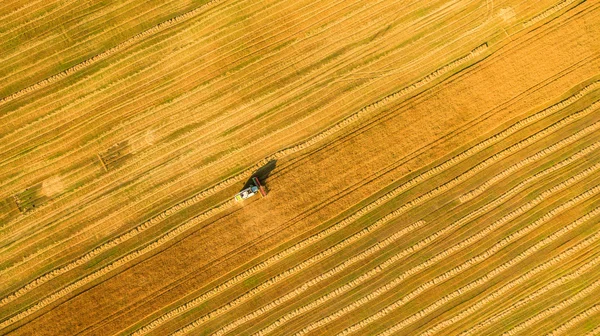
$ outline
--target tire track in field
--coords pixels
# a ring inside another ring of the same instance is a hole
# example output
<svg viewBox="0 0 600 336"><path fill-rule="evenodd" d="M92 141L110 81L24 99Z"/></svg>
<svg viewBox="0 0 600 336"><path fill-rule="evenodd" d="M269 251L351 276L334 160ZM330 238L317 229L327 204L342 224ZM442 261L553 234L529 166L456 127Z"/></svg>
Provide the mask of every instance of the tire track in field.
<svg viewBox="0 0 600 336"><path fill-rule="evenodd" d="M526 273L503 287L507 291L516 287L524 282L533 278L538 274L559 263L566 260L585 248L600 240L600 231L591 236L588 236L585 240L570 248L564 251L558 255L530 270ZM419 319L418 313L395 325L378 335L379 336L386 336L394 334L408 324L410 324L407 319L414 318ZM576 225L579 225L593 217L592 216L585 215L573 223L579 223ZM499 267L504 266L523 255L524 253L533 249L537 244L536 244L510 261ZM552 240L552 235L537 243L540 244L547 240ZM456 293L460 294L457 289L453 294ZM483 277L475 281L477 281L484 278ZM469 285L477 283L473 282Z"/></svg>
<svg viewBox="0 0 600 336"><path fill-rule="evenodd" d="M250 320L267 312L266 307L271 306L271 309L299 295L309 288L304 286L277 300L276 304L270 304L238 320L223 328L223 330L230 330ZM579 152L557 164L550 169L545 174L541 174L540 177L565 166L579 159L585 155L600 147L600 142L599 142L587 147ZM231 304L229 308L234 308L232 307L248 300L247 293L235 300L235 304ZM480 214L487 211L491 208L490 205L496 206L500 203L496 201L485 206L477 212ZM450 226L445 231L436 233L435 238L426 239L432 241L444 233L449 231L450 227L455 228L455 226ZM400 214L406 212L405 207L401 206L393 212ZM220 331L215 333L216 336L223 333ZM202 321L207 321L210 319L205 319L201 318ZM342 271L339 268L336 273ZM288 316L284 320L292 318ZM507 198L500 198L501 200L505 200ZM467 218L472 218L472 216L468 216ZM368 226L365 230L369 230ZM258 294L258 292L253 294L254 295Z"/></svg>
<svg viewBox="0 0 600 336"><path fill-rule="evenodd" d="M493 316L485 323L480 323L482 327L500 319L513 312L517 309L533 300L546 292L582 275L600 262L600 260L598 257L581 267L576 271L572 273L554 281L526 297L501 313ZM507 284L480 300L472 306L462 311L452 318L439 323L422 333L421 336L432 335L465 318L477 312L483 306L505 295L523 281L513 282ZM555 232L522 253L517 258L530 250L538 250L558 239L600 214L600 207L597 207L575 221ZM455 297L454 293L464 293L484 283L483 279L487 279L499 273L492 271L481 278L461 288L448 296L453 298L447 300L445 297L431 305L432 309L427 308L423 310L432 311ZM503 265L508 265L512 260Z"/></svg>
<svg viewBox="0 0 600 336"><path fill-rule="evenodd" d="M550 8L547 9L541 13L526 21L522 24L524 28L527 28L540 21L559 11L564 8L575 2L577 0L563 0L563 1Z"/></svg>
<svg viewBox="0 0 600 336"><path fill-rule="evenodd" d="M536 291L515 303L508 308L479 323L473 327L459 334L462 336L472 335L478 332L481 334L481 329L486 328L518 310L522 307L532 302L539 297L558 287L578 278L582 276L589 271L596 269L596 266L600 264L600 257L596 257L569 274L552 281ZM508 284L503 287L495 291L479 301L472 306L462 311L453 317L444 321L433 327L433 329L443 329L467 317L471 314L476 312L490 302L500 297L516 286ZM600 208L597 208L584 216L594 216L600 214ZM582 219L579 219L570 225L574 224Z"/></svg>
<svg viewBox="0 0 600 336"><path fill-rule="evenodd" d="M100 246L76 260L58 269L52 271L36 279L10 295L0 300L0 306L12 301L34 288L88 261L91 257L103 252L115 246L121 242L129 239L155 225L162 220L176 212L226 188L231 185L249 177L256 170L273 160L278 160L284 157L309 147L334 134L348 127L369 112L373 111L375 104L381 105L381 101L379 101L365 107L352 115L335 124L324 131L313 136L301 143L286 149L281 150L262 160L250 168L207 189L191 198L168 209L159 215L116 238ZM479 47L468 55L444 67L444 71L438 70L412 85L398 92L409 93L426 84L450 70L449 65L456 67L484 52L487 46L483 48ZM214 209L226 209L230 207L227 203ZM498 135L495 140L499 141L502 136ZM518 125L514 130L521 129ZM505 137L511 132L505 132ZM480 145L479 150L485 147ZM193 219L194 223L198 222ZM346 225L350 224L349 220ZM396 97L400 97L395 93Z"/></svg>
<svg viewBox="0 0 600 336"><path fill-rule="evenodd" d="M462 226L470 221L500 205L509 198L524 190L526 186L554 171L572 162L577 157L579 153L576 154L539 173L535 178L530 178L522 182L493 201L468 214L459 220L427 237L405 250L395 255L358 279L353 283L341 287L332 292L325 295L311 303L304 306L284 316L269 326L254 334L262 336L270 332L292 318L300 314L313 309L323 304L327 301L344 293L369 279L405 256L409 253L413 253L427 246L440 237L449 232ZM587 148L600 146L599 142ZM580 153L587 150L583 149Z"/></svg>
<svg viewBox="0 0 600 336"><path fill-rule="evenodd" d="M299 272L319 262L368 235L399 216L399 212L391 212L371 225L345 239L336 244L277 275L272 277L216 311L206 315L206 320L222 314L247 301L258 294ZM327 279L360 261L364 260L375 253L383 249L409 233L420 228L425 225L425 221L418 221L402 229L390 236L347 259L328 272L306 282L302 289L304 291L322 281ZM172 310L131 334L135 336L144 335L163 324L184 313L196 307L207 300L215 296L218 292L214 294L207 293L186 303L183 305Z"/></svg>
<svg viewBox="0 0 600 336"><path fill-rule="evenodd" d="M28 93L44 87L71 74L87 67L102 60L115 53L130 46L149 35L157 33L170 27L199 13L208 7L213 6L223 1L221 0L212 0L193 10L161 23L145 31L140 33L117 45L91 58L72 67L57 74L47 78L35 84L0 99L0 104L8 102Z"/></svg>
<svg viewBox="0 0 600 336"><path fill-rule="evenodd" d="M600 169L600 162L574 176L544 191L533 200L528 202L494 222L479 232L467 238L420 264L413 267L386 284L330 315L310 324L293 335L300 336L325 325L345 315L393 289L409 277L422 271L488 236L493 231L505 224L524 214L548 198L560 192ZM516 235L512 238L508 237L496 243L492 248L445 273L424 284L394 303L381 310L374 315L342 331L339 335L346 335L358 331L373 322L385 316L397 308L402 306L424 291L490 257L509 243ZM530 227L534 228L550 220L578 202L600 191L599 185L573 202L568 202L554 209L539 220L533 223Z"/></svg>
<svg viewBox="0 0 600 336"><path fill-rule="evenodd" d="M514 335L532 326L537 322L555 314L565 308L578 302L579 301L588 297L590 293L600 287L600 280L596 280L596 281L576 294L551 307L546 309L514 327L503 333L503 336ZM596 305L589 309L579 314L554 330L546 335L558 335L563 334L573 325L584 319L593 313L600 311L600 305Z"/></svg>

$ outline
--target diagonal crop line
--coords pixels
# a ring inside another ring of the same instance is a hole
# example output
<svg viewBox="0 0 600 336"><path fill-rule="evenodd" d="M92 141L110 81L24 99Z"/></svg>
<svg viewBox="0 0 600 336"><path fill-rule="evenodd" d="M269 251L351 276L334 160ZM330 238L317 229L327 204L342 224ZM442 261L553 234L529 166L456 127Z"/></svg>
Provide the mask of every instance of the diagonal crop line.
<svg viewBox="0 0 600 336"><path fill-rule="evenodd" d="M268 305L258 310L239 319L216 332L215 335L221 335L235 328L239 325L247 321L257 317L294 298L302 294L319 283L326 280L358 262L363 261L377 252L394 243L407 234L423 226L425 221L419 221L397 232L384 240L377 243L364 250L316 277L304 282L304 284L286 295L272 302ZM226 305L203 316L184 328L175 334L184 334L196 328L200 325L236 307L242 303L246 302L264 290L277 283L273 280L278 280L288 278L292 273L283 275L279 275L269 280L264 284L256 287ZM364 230L366 232L361 237L371 233L374 229ZM296 271L295 267L285 272L292 270ZM304 268L297 268L299 270Z"/></svg>
<svg viewBox="0 0 600 336"><path fill-rule="evenodd" d="M597 194L600 190L600 185L591 189L565 203L553 209L531 224L502 239L484 252L468 260L462 264L427 282L395 302L368 318L346 329L337 335L346 335L355 332L387 315L396 309L402 306L425 291L446 280L484 261L513 242L519 239L553 219L557 215L563 212L581 202ZM497 275L521 261L564 235L578 226L574 225L566 229L560 230L551 236L539 242L514 258L493 270L484 276L474 281L452 293L445 296L441 299L399 323L394 326L394 330L399 330L409 324L413 323L453 299L469 291L482 285ZM383 292L386 292L392 288L385 286Z"/></svg>
<svg viewBox="0 0 600 336"><path fill-rule="evenodd" d="M561 262L594 243L600 240L600 232L596 232L594 235L590 236L583 241L545 262L537 266L526 273L503 287L506 290L514 289L515 287L532 278L539 273ZM402 329L407 325L411 323L410 318L419 319L421 316L421 312L419 312L379 334L378 336L391 335ZM512 263L515 259L522 260L526 257L525 253L535 248L537 244L529 249L522 253L514 259L496 269L491 272L500 273L495 271L508 263ZM587 214L571 224L579 225L593 217ZM461 288L453 293L444 297L446 298L455 297L461 294L465 290ZM550 236L539 242L538 244L543 243L550 240L554 240L553 236ZM471 283L465 287L475 284L485 278L487 275ZM561 235L558 231L555 235Z"/></svg>
<svg viewBox="0 0 600 336"><path fill-rule="evenodd" d="M538 290L515 303L508 308L479 323L473 327L459 334L462 336L472 335L477 333L481 335L481 329L486 328L509 315L525 305L528 304L542 295L558 287L582 276L589 271L595 269L600 263L600 255L575 270L571 273L554 280ZM504 289L504 287L495 291L478 302L474 305L462 311L457 315L447 320L440 323L442 329L447 327L463 319L469 315L477 311L486 304L500 297L512 287Z"/></svg>
<svg viewBox="0 0 600 336"><path fill-rule="evenodd" d="M383 217L371 225L336 244L289 269L271 278L260 285L252 289L228 304L209 314L202 317L197 321L205 321L222 314L231 309L247 301L252 297L286 279L298 272L328 257L368 235L384 225L398 216L398 212L394 211ZM304 291L309 288L354 264L372 255L376 252L388 246L407 234L423 226L425 221L419 221L406 227L342 263L338 265L328 275L315 278L306 282L302 289ZM195 307L204 301L199 297L171 311L136 331L132 335L137 336L146 334L152 330L179 315Z"/></svg>
<svg viewBox="0 0 600 336"><path fill-rule="evenodd" d="M477 233L467 238L420 264L404 272L393 280L351 304L326 317L314 322L295 334L295 336L303 335L317 328L327 324L354 310L387 292L394 288L409 277L419 272L488 236L493 231L517 217L522 215L554 194L563 190L591 174L600 169L600 162L582 172L544 191L532 201L528 202L517 209L504 216ZM347 329L349 332L341 334L346 334L356 330L386 315L397 306L401 306L407 301L421 292L413 292L413 293L385 309ZM473 261L456 268L446 273L443 277L437 278L427 284L427 286L432 286L456 274L473 265L474 261L479 259L473 259ZM558 213L562 212L564 207L555 208L552 217L545 216L536 222L545 222ZM499 249L508 243L500 242L492 248ZM486 252L486 258L493 253Z"/></svg>
<svg viewBox="0 0 600 336"><path fill-rule="evenodd" d="M395 255L370 271L369 271L353 281L319 298L312 302L285 315L267 327L255 334L261 336L270 332L291 319L307 311L311 310L361 284L390 266L394 263L407 255L419 250L430 244L435 240L444 234L465 224L471 220L501 204L506 200L521 191L528 185L556 170L563 167L568 164L573 162L575 158L580 158L580 153L587 151L584 149L579 152L523 181L519 184L499 197L495 200L468 214L459 220L441 230L434 233L414 245ZM583 178L585 174L581 175L579 178Z"/></svg>
<svg viewBox="0 0 600 336"><path fill-rule="evenodd" d="M549 308L548 308L528 319L524 322L516 326L503 334L503 336L514 335L525 329L532 326L537 322L544 319L581 300L589 297L590 293L600 287L600 280L596 280L596 281L576 294ZM594 313L600 310L600 305L595 305L595 306L579 314L547 335L553 336L563 334L574 324Z"/></svg>
<svg viewBox="0 0 600 336"><path fill-rule="evenodd" d="M460 335L472 334L476 329L480 329L506 316L522 306L530 302L544 293L565 283L580 276L584 273L594 268L600 261L600 257L597 257L572 273L554 281L519 301L509 308L485 321L480 323L476 328L472 328L469 332L465 332ZM457 315L449 319L439 323L422 333L421 335L432 335L449 326L467 317L476 312L484 305L506 294L518 284L526 280L515 280L490 294L485 297L472 306L462 311ZM557 231L551 235L530 248L536 250L563 236L569 232L579 227L591 218L600 215L600 208L599 206L582 217ZM460 289L465 292L470 284Z"/></svg>
<svg viewBox="0 0 600 336"><path fill-rule="evenodd" d="M206 7L218 4L221 0L212 0L197 8L154 26L145 31L142 32L99 54L94 56L89 59L59 73L21 90L10 95L0 99L0 104L8 102L28 93L44 87L71 74L88 67L102 60L119 51L128 47L141 40L147 36L164 30L180 22L196 15L205 9Z"/></svg>
<svg viewBox="0 0 600 336"><path fill-rule="evenodd" d="M377 102L371 104L320 133L311 137L300 144L279 151L270 156L265 158L250 168L211 187L191 198L166 210L160 214L118 237L99 246L79 258L36 279L4 298L0 302L1 306L13 301L38 286L87 262L92 258L116 246L122 242L134 237L185 207L196 203L200 200L248 177L257 169L267 164L272 160L276 160L311 146L328 136L346 127L368 112L372 110L374 106L389 101L389 96ZM487 49L487 45L483 45L473 50L470 54L452 62L406 88L393 95L398 95L401 91L404 95L446 73L450 68L454 68L481 54ZM393 196L387 194L378 200L373 202L368 209L340 223L328 232L334 232L348 225L365 213L375 208L381 203ZM513 132L540 118L559 109L554 106L527 118L528 120L518 125L513 125ZM173 230L184 231L179 229L183 227L189 228L207 218L203 213L199 221L195 218ZM599 85L600 81L597 83L591 84L572 97L578 99ZM231 201L213 209L210 214L213 214L231 207ZM395 189L394 196L409 188L407 184L404 190ZM497 138L503 138L513 133L506 132ZM280 253L291 252L291 248Z"/></svg>
<svg viewBox="0 0 600 336"><path fill-rule="evenodd" d="M434 196L450 188L459 182L473 175L484 167L515 151L549 133L569 122L574 118L578 118L593 111L595 106L590 107L565 118L558 122L524 140L508 148L477 165L466 173L402 206L395 211L398 215ZM181 306L150 323L156 325L164 323L156 320L164 321L184 312L196 306L205 300L195 299L182 306ZM192 322L187 330L192 329L209 320L214 316L221 314L246 301L246 300L239 298L233 303L229 304L221 309L220 313L212 312ZM598 147L598 143L596 146L590 146L573 157L569 160L565 160L551 169L544 171L547 174L568 164ZM580 137L591 132L596 129L600 128L600 121L595 124L590 126L580 131L578 135ZM291 293L286 297L286 301L297 295ZM573 142L578 137L572 137L567 140ZM484 212L480 210L479 214ZM537 176L539 179L542 175ZM500 199L502 202L505 198Z"/></svg>

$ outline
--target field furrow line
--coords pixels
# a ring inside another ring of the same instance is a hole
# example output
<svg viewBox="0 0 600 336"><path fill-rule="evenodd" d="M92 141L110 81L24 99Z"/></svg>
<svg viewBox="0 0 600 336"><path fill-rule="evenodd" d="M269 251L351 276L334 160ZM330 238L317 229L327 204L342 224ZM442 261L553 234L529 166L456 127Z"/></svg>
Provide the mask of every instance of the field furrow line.
<svg viewBox="0 0 600 336"><path fill-rule="evenodd" d="M524 282L533 278L538 274L576 254L578 252L596 242L600 239L600 232L598 232L591 236L590 236L583 241L562 252L558 255L530 270L518 278L512 281L504 287L506 290L513 289ZM412 322L407 319L380 333L378 336L387 336L392 335L405 327ZM577 220L579 221L588 221L592 216L584 216ZM419 313L413 315L408 318L420 319ZM458 290L452 294L461 295ZM521 254L515 258L518 258L523 254ZM553 239L549 237L545 239Z"/></svg>
<svg viewBox="0 0 600 336"><path fill-rule="evenodd" d="M600 142L597 142L587 147L568 158L558 163L549 169L543 174L539 174L538 179L546 175L550 172L554 171L567 165L600 147ZM228 330L235 328L233 326L239 325L257 316L264 314L266 311L266 307L260 308L260 314L258 311L233 322L230 327L222 328ZM435 236L429 238L425 241L428 243L432 241L449 230L454 228L458 225L451 225L444 230L437 232ZM300 311L305 311L305 308L294 312L293 314L286 315L286 317L281 320L288 320L294 316L300 314ZM491 206L487 205L476 213L482 214L481 213L489 211L490 207ZM402 206L394 212L402 213ZM278 300L276 305L283 303L283 300ZM279 322L269 328L275 328L276 325L280 325L280 323ZM462 221L455 224L461 225L465 222ZM201 319L203 324L208 319ZM494 206L498 204L498 202L492 202ZM472 220L473 216L472 216L465 217ZM508 194L510 195L514 195L515 191ZM498 198L503 201L506 197ZM304 291L298 291L297 295ZM294 296L290 296L286 301L290 299ZM521 190L521 186L516 190ZM214 334L217 335L221 333L219 332ZM267 331L260 331L266 333L266 332ZM533 181L532 179L529 183Z"/></svg>
<svg viewBox="0 0 600 336"><path fill-rule="evenodd" d="M323 296L308 304L285 315L267 327L254 334L256 336L262 336L270 332L296 316L313 309L334 298L363 283L401 259L409 253L413 253L427 246L441 236L458 228L477 217L488 212L519 192L523 190L526 186L554 171L558 169L554 166L562 167L565 166L564 162L572 162L571 157L541 172L536 176L529 178L505 193L493 201L470 213L453 223L427 237L405 250L400 252L376 267L362 275L355 280Z"/></svg>
<svg viewBox="0 0 600 336"><path fill-rule="evenodd" d="M57 74L47 78L35 84L0 99L0 104L8 102L28 93L46 86L56 81L66 77L73 73L85 68L106 58L115 53L130 46L149 35L157 33L170 27L199 13L207 7L215 5L221 2L223 0L212 0L193 10L159 24L143 32L138 34L123 42L87 60Z"/></svg>
<svg viewBox="0 0 600 336"><path fill-rule="evenodd" d="M556 280L523 299L501 313L495 315L486 321L481 323L478 329L490 324L506 316L522 306L530 302L544 293L565 283L581 275L599 263L600 259L597 258L592 261L579 268L575 272ZM515 280L488 295L472 306L462 311L454 317L439 323L422 333L421 335L432 335L449 326L477 312L481 307L506 294L518 284L522 284L521 280L517 281ZM580 218L550 235L521 254L517 257L519 261L523 259L520 256L533 250L538 251L539 249L560 238L569 232L579 227L590 219L600 214L600 206ZM492 277L499 273L494 270L483 277L463 287L455 292L464 293L475 286L483 284L480 279ZM431 306L439 307L450 300L445 297L440 300L440 304L437 302ZM501 266L505 270L503 266L513 262L514 259ZM475 328L467 333L460 334L469 334L475 331ZM456 296L451 294L452 298Z"/></svg>
<svg viewBox="0 0 600 336"><path fill-rule="evenodd" d="M368 227L345 239L339 243L293 267L275 276L247 292L223 306L200 317L187 327L184 333L196 328L202 324L233 309L243 303L251 299L256 295L273 286L285 279L327 257L347 246L366 236L398 216L398 212L392 212ZM383 249L409 233L425 225L425 221L418 221L404 228L383 240L371 246L357 254L345 260L331 269L310 280L306 281L303 285L277 301L270 304L274 305L278 305L288 301L294 297L303 293L310 288L327 279L339 273L360 261L362 261ZM137 331L132 335L143 335L169 320L193 308L209 298L203 297L199 300L195 301L191 301L180 307L164 315L152 323ZM247 321L267 311L266 307L264 310L255 312L252 317L247 317ZM233 330L236 326L232 325L228 328Z"/></svg>
<svg viewBox="0 0 600 336"><path fill-rule="evenodd" d="M89 252L96 255L118 244L139 234L177 211L194 203L248 177L256 170L273 160L277 160L309 147L349 126L369 111L372 111L371 104L338 123L298 144L279 151L263 159L250 168L207 189L184 202L178 204L122 235ZM319 238L312 239L312 237L307 239L306 246L348 225L356 219L391 198L417 184L417 179L412 179L413 183L409 185L408 183L385 195L365 208L351 217L323 231ZM10 302L42 283L81 264L86 256L84 256L62 268L65 271L52 270L49 277L40 276L41 282L31 282L32 286L26 285L12 294L0 300L0 305ZM484 148L483 143L487 145L508 136L511 132L494 135L494 139L489 139L472 148L469 156ZM487 47L483 48L479 47L477 50L462 58L460 62L456 61L452 63L461 64L469 60L484 51ZM585 114L580 110L579 115L573 114L568 121L564 118L564 123L555 127L559 127ZM443 168L454 165L468 156L464 154L460 159L455 157L453 162ZM429 176L420 176L422 180L440 171L441 164L436 172L429 171ZM514 132L525 126L524 124L516 125L512 127ZM226 155L230 156L240 151L240 149ZM292 248L287 253L297 250L301 247ZM536 118L530 118L531 122ZM429 78L433 78L430 74Z"/></svg>
<svg viewBox="0 0 600 336"><path fill-rule="evenodd" d="M538 290L515 303L508 308L479 323L473 327L462 332L460 336L472 335L477 333L481 334L481 329L488 327L504 318L517 310L523 306L529 303L548 292L560 286L580 277L589 271L595 269L600 262L600 257L596 257L571 273L554 280ZM445 321L441 322L441 328L445 328L463 319L471 314L476 312L486 304L500 297L514 286L507 285L495 291L479 301L474 305L462 311L455 316ZM600 213L600 208L595 208L596 214Z"/></svg>
<svg viewBox="0 0 600 336"><path fill-rule="evenodd" d="M578 302L579 300L587 298L591 292L600 287L600 279L589 285L589 286L570 297L551 307L546 309L514 327L503 333L503 336L514 335L534 325L541 320L553 315L558 312L567 307ZM600 310L600 305L596 305L592 308L583 312L559 327L547 335L556 335L565 334L563 333L574 324L587 317L591 314Z"/></svg>
<svg viewBox="0 0 600 336"><path fill-rule="evenodd" d="M577 0L563 0L563 1L535 16L529 20L523 22L523 27L526 28L531 26L539 21L544 19L557 12L575 2Z"/></svg>
<svg viewBox="0 0 600 336"><path fill-rule="evenodd" d="M577 182L600 169L600 164L596 164L575 176L545 191L533 200L506 215L477 233L467 238L420 264L406 271L391 281L349 305L322 319L312 323L294 335L300 336L329 323L352 311L395 288L407 278L456 253L484 238L496 229L526 212L549 197ZM426 290L468 269L493 255L515 239L517 239L581 201L595 194L600 190L600 185L572 200L557 207L529 226L498 242L492 247L481 254L452 269L420 286L402 298L371 316L342 331L339 335L348 335L389 314ZM534 253L533 248L528 254ZM518 259L512 259L516 263ZM501 269L512 266L512 264ZM538 246L535 251L539 250Z"/></svg>

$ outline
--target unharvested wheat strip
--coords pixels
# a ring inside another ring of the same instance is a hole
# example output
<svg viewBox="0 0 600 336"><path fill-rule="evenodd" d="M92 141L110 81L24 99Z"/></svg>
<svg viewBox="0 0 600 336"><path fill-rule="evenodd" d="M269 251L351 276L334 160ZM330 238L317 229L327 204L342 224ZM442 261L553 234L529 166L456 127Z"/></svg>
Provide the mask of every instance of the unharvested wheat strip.
<svg viewBox="0 0 600 336"><path fill-rule="evenodd" d="M506 294L517 285L525 281L520 278L511 282L483 298L474 305L462 311L457 315L452 318L439 323L422 333L421 335L432 335L465 318L478 311L481 307ZM520 307L538 297L547 291L577 277L598 263L598 257L592 261L581 267L576 271L553 282L518 302L501 313L493 316L487 323L489 325L492 321L496 321L509 314ZM548 237L537 243L519 255L516 259L521 260L533 251L537 251L560 238L569 232L579 227L590 219L600 214L600 206L577 220L555 232ZM482 284L499 273L496 269L475 281L463 287L449 295L437 301L433 304L414 315L421 319L426 313L438 308L452 299ZM511 264L514 265L514 259L497 268L504 270ZM481 323L482 328L485 323Z"/></svg>
<svg viewBox="0 0 600 336"><path fill-rule="evenodd" d="M294 335L303 335L310 331L327 324L354 310L393 289L407 278L484 238L497 228L517 217L557 192L562 190L600 169L600 164L596 164L577 175L545 191L535 199L503 217L484 229L460 242L420 264L406 271L391 281L351 304L324 318L309 325ZM346 335L357 331L387 315L426 290L447 279L456 275L490 257L514 240L524 236L532 230L547 222L560 213L595 194L600 190L600 186L596 186L583 194L553 209L535 222L503 239L481 254L433 279L422 285L402 298L371 316L342 331L339 335ZM496 269L496 274L511 266L522 259L513 259L512 261ZM523 258L537 251L541 247L537 246L535 248L531 248ZM545 241L545 245L552 241Z"/></svg>
<svg viewBox="0 0 600 336"><path fill-rule="evenodd" d="M284 316L269 326L254 335L265 335L292 318L300 314L317 307L327 301L355 287L381 271L405 256L407 251L412 253L426 246L447 232L451 231L473 219L478 215L485 213L508 198L514 196L516 192L522 190L526 184L522 183L511 190L510 190L500 197L477 210L467 215L456 222L433 234L404 251L392 257L377 267L364 274L356 280L337 289L325 295L311 303L300 308ZM548 174L540 172L537 178L538 179ZM532 183L536 178L530 178L528 183ZM551 167L547 170L556 170Z"/></svg>
<svg viewBox="0 0 600 336"><path fill-rule="evenodd" d="M436 167L414 178L386 194L339 223L314 235L283 251L273 256L261 263L241 273L200 296L208 298L212 297L223 290L232 286L240 282L261 270L292 254L296 251L308 246L341 229L386 201L394 197L438 172L444 171L459 162L476 153L486 147L512 134L522 128L566 106L571 104L598 86L600 82L595 82L571 97L561 102L533 115L519 121L503 131L491 137ZM523 188L526 184L535 180L537 178L530 178L529 180L521 184L519 188ZM515 188L512 193L507 193L506 198L500 198L501 202L510 195L516 194ZM557 164L561 167L569 163L574 159ZM535 176L540 178L546 174L542 172ZM480 213L486 211L491 207L485 207Z"/></svg>
<svg viewBox="0 0 600 336"><path fill-rule="evenodd" d="M583 249L600 240L600 232L598 232L587 238L585 240L570 248L549 260L537 266L526 273L503 287L507 291L513 289L524 282L533 278L538 274L574 255ZM404 320L381 333L377 336L387 336L392 335L405 327L409 323ZM586 221L590 219L587 215L577 220L580 221ZM420 318L416 314L410 317ZM551 239L549 237L545 239Z"/></svg>
<svg viewBox="0 0 600 336"><path fill-rule="evenodd" d="M527 28L536 23L542 20L559 11L569 5L575 2L577 0L563 0L563 1L552 7L535 16L529 20L525 22L523 22L523 27Z"/></svg>
<svg viewBox="0 0 600 336"><path fill-rule="evenodd" d="M275 276L237 298L231 302L203 316L197 320L198 324L202 323L222 314L234 308L240 304L246 302L254 296L298 272L339 251L343 248L352 244L358 240L368 235L393 219L397 217L397 212L391 212L370 226L345 239L339 243L283 272ZM299 295L315 285L342 271L348 267L371 256L375 253L395 242L409 233L423 226L425 221L418 221L359 253L347 259L326 272L310 280L305 282L303 286L297 289L292 292L293 296ZM207 297L201 296L169 312L133 333L136 336L145 334L174 318L206 301ZM277 305L291 299L291 296L285 298L278 301Z"/></svg>
<svg viewBox="0 0 600 336"><path fill-rule="evenodd" d="M520 324L507 331L502 335L514 335L532 326L538 322L581 300L589 296L591 292L600 287L600 280L597 280L589 286L565 300L539 313ZM554 336L563 334L574 324L589 316L591 314L600 311L600 305L596 305L591 308L583 312L548 334Z"/></svg>
<svg viewBox="0 0 600 336"><path fill-rule="evenodd" d="M499 173L475 189L467 193L460 196L459 201L463 202L467 201L477 196L494 184L506 178L523 167L538 161L546 156L559 150L571 144L595 130L586 131L584 129L534 154L518 162ZM598 147L597 142L596 144L589 146L585 150L578 153L581 156L585 155Z"/></svg>
<svg viewBox="0 0 600 336"><path fill-rule="evenodd" d="M277 306L299 295L306 290L303 285L303 287L297 289L272 303L265 306L256 311L241 318L235 321L224 327L215 333L215 335L219 335L223 333L227 332L244 323L254 318L263 314ZM590 148L596 148L600 146L600 142L599 142L581 151L575 155L565 161L569 163L572 162L571 158L580 158L581 156L577 154L584 153L588 153ZM297 314L296 310L294 313L286 315L286 317L281 319L286 320ZM584 198L589 196L588 194L584 194L579 198L576 199L577 202ZM266 332L266 328L260 331L262 332ZM204 319L201 319L197 322L204 321ZM279 323L269 327L272 328ZM208 321L208 314L204 316L206 316ZM524 230L523 232L519 232L524 235ZM303 310L302 308L297 311Z"/></svg>
<svg viewBox="0 0 600 336"><path fill-rule="evenodd" d="M463 336L477 334L481 334L481 329L487 327L513 313L524 305L528 304L542 295L556 288L582 276L590 270L595 270L600 261L600 257L596 257L571 273L554 280L538 290L515 303L508 308L479 323L468 330L464 331L459 335ZM502 296L515 286L511 282L482 299L472 306L462 311L453 317L440 323L440 327L434 326L432 330L438 328L445 328L463 319L471 314L475 313L485 305ZM600 213L600 208L595 208L596 214Z"/></svg>
<svg viewBox="0 0 600 336"><path fill-rule="evenodd" d="M330 230L334 232L349 224L355 219L375 208L380 204L406 190L423 180L433 175L454 165L481 150L490 144L498 141L530 123L542 117L544 111L520 121L504 131L460 154L443 164L428 171L429 175L423 174L410 181L412 184L407 183L370 204L366 210L361 213L356 214L335 226L337 230ZM345 119L324 131L312 137L297 145L281 150L262 160L250 168L241 173L226 180L200 193L192 198L198 200L215 193L236 182L248 177L255 170L263 166L273 160L279 159L309 147L316 143L348 126L369 110L372 110L371 104L353 115L355 117L350 117ZM158 217L162 216L161 220L187 205L184 203L180 203L167 210L160 215L118 237L114 240L106 243L102 246L113 246L119 242L130 238L149 228L153 221ZM564 119L564 123L570 122L570 119L575 119L586 114L579 111L580 115L571 115L569 120ZM7 298L2 299L1 304L6 303L15 299L16 297ZM462 59L469 59L479 53L474 52ZM98 251L103 247L99 247L93 251ZM555 127L559 127L563 125L556 124ZM547 110L554 110L551 107ZM55 270L47 274L52 274ZM233 155L233 152L227 156ZM258 139L254 142L262 140Z"/></svg>

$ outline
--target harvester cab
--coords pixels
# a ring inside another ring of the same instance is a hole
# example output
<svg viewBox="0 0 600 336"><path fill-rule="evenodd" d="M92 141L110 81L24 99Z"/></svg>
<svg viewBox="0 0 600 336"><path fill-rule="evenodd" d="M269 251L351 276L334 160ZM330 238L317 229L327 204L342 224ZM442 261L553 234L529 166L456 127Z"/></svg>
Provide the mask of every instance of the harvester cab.
<svg viewBox="0 0 600 336"><path fill-rule="evenodd" d="M240 201L242 201L251 197L252 197L258 193L260 193L261 197L265 197L266 196L266 192L264 188L260 183L260 182L257 177L253 177L252 179L253 185L251 185L247 188L241 191L235 196L235 200Z"/></svg>

